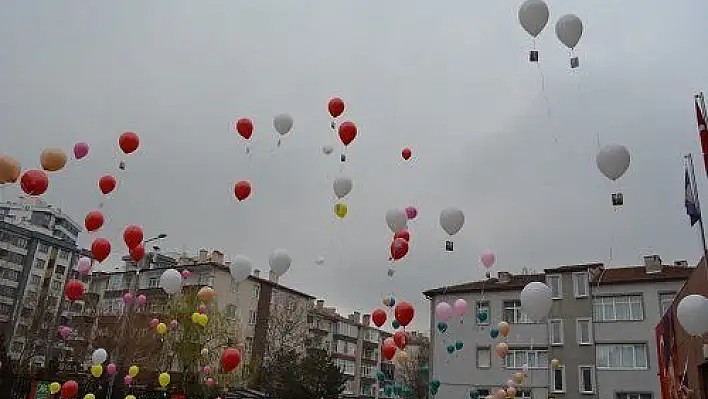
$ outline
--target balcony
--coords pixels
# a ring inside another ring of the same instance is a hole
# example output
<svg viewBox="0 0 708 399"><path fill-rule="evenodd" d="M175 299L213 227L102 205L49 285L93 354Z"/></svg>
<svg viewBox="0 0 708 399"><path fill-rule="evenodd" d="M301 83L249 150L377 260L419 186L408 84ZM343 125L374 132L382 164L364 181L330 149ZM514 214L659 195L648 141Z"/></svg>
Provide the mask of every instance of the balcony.
<svg viewBox="0 0 708 399"><path fill-rule="evenodd" d="M323 334L328 334L329 332L329 327L330 329L329 323L326 323L319 320L318 320L311 323L309 323L309 326L310 330L316 333Z"/></svg>

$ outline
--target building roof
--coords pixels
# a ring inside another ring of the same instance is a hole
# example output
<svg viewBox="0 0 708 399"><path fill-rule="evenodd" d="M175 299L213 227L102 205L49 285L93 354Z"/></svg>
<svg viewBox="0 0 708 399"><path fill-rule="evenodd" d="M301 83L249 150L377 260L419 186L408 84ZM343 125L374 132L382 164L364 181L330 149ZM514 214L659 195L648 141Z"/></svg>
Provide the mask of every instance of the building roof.
<svg viewBox="0 0 708 399"><path fill-rule="evenodd" d="M69 240L64 240L36 231L19 226L15 224L0 221L0 231L6 231L41 241L51 245L59 247L66 250L77 252L83 256L94 258L93 257L90 251L86 249L81 249L73 242Z"/></svg>
<svg viewBox="0 0 708 399"><path fill-rule="evenodd" d="M603 264L597 263L583 265L572 265L543 270L547 273L582 271L592 268L598 268L601 272L596 272L592 280L593 284L607 285L612 284L626 284L648 282L658 282L684 280L688 279L696 267L663 265L661 271L647 273L644 266L637 266L614 268L604 268ZM509 282L501 282L496 278L471 282L427 290L422 293L429 298L439 295L462 293L469 293L485 291L490 292L521 290L527 284L534 281L545 282L545 274L530 274L528 275L512 275Z"/></svg>

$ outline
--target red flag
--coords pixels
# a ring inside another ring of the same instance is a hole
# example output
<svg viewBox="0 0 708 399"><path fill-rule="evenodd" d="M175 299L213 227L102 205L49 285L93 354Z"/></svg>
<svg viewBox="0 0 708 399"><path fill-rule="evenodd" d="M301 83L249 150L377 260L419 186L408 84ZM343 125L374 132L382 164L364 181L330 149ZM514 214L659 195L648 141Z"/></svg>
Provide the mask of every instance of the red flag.
<svg viewBox="0 0 708 399"><path fill-rule="evenodd" d="M706 120L697 101L693 101L695 102L695 106L699 136L701 143L702 151L704 162L705 169L708 174L708 129L706 125Z"/></svg>

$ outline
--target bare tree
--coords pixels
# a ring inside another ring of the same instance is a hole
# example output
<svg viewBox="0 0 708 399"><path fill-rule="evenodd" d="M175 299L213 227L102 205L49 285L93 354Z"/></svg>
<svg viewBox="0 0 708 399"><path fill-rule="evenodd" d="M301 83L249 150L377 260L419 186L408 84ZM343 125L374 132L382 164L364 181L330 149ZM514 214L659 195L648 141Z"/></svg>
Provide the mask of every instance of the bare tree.
<svg viewBox="0 0 708 399"><path fill-rule="evenodd" d="M400 384L410 388L411 392L411 398L420 399L426 399L428 396L428 373L429 351L429 341L426 339L422 339L418 342L409 344L408 350L409 357L407 362L397 365L396 374L396 378Z"/></svg>
<svg viewBox="0 0 708 399"><path fill-rule="evenodd" d="M307 301L298 299L292 295L282 292L274 292L273 299L271 302L271 306L265 343L264 357L267 359L273 356L277 352L285 350L294 350L301 354L305 349L309 329L308 328L307 318L309 309Z"/></svg>

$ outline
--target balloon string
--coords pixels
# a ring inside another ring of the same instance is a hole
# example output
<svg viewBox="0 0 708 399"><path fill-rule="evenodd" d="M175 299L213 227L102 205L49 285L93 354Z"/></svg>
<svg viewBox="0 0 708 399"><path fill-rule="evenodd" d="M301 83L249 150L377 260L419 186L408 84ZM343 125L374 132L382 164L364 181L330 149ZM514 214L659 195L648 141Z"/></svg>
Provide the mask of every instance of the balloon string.
<svg viewBox="0 0 708 399"><path fill-rule="evenodd" d="M537 67L540 78L540 83L541 93L545 103L546 107L547 119L550 123L552 116L551 108L549 99L546 92L545 76L543 72L542 68L539 62L536 62ZM558 138L556 135L553 136L554 142L558 142Z"/></svg>
<svg viewBox="0 0 708 399"><path fill-rule="evenodd" d="M571 75L574 77L580 102L582 113L586 120L585 126L589 126L592 119L592 117L587 115L590 108L588 105L583 88L582 81L578 76L580 75L577 68L571 68ZM595 136L597 149L600 150L601 148L601 140L600 133L599 129L596 129ZM569 49L569 56L571 59L574 55L574 51Z"/></svg>

